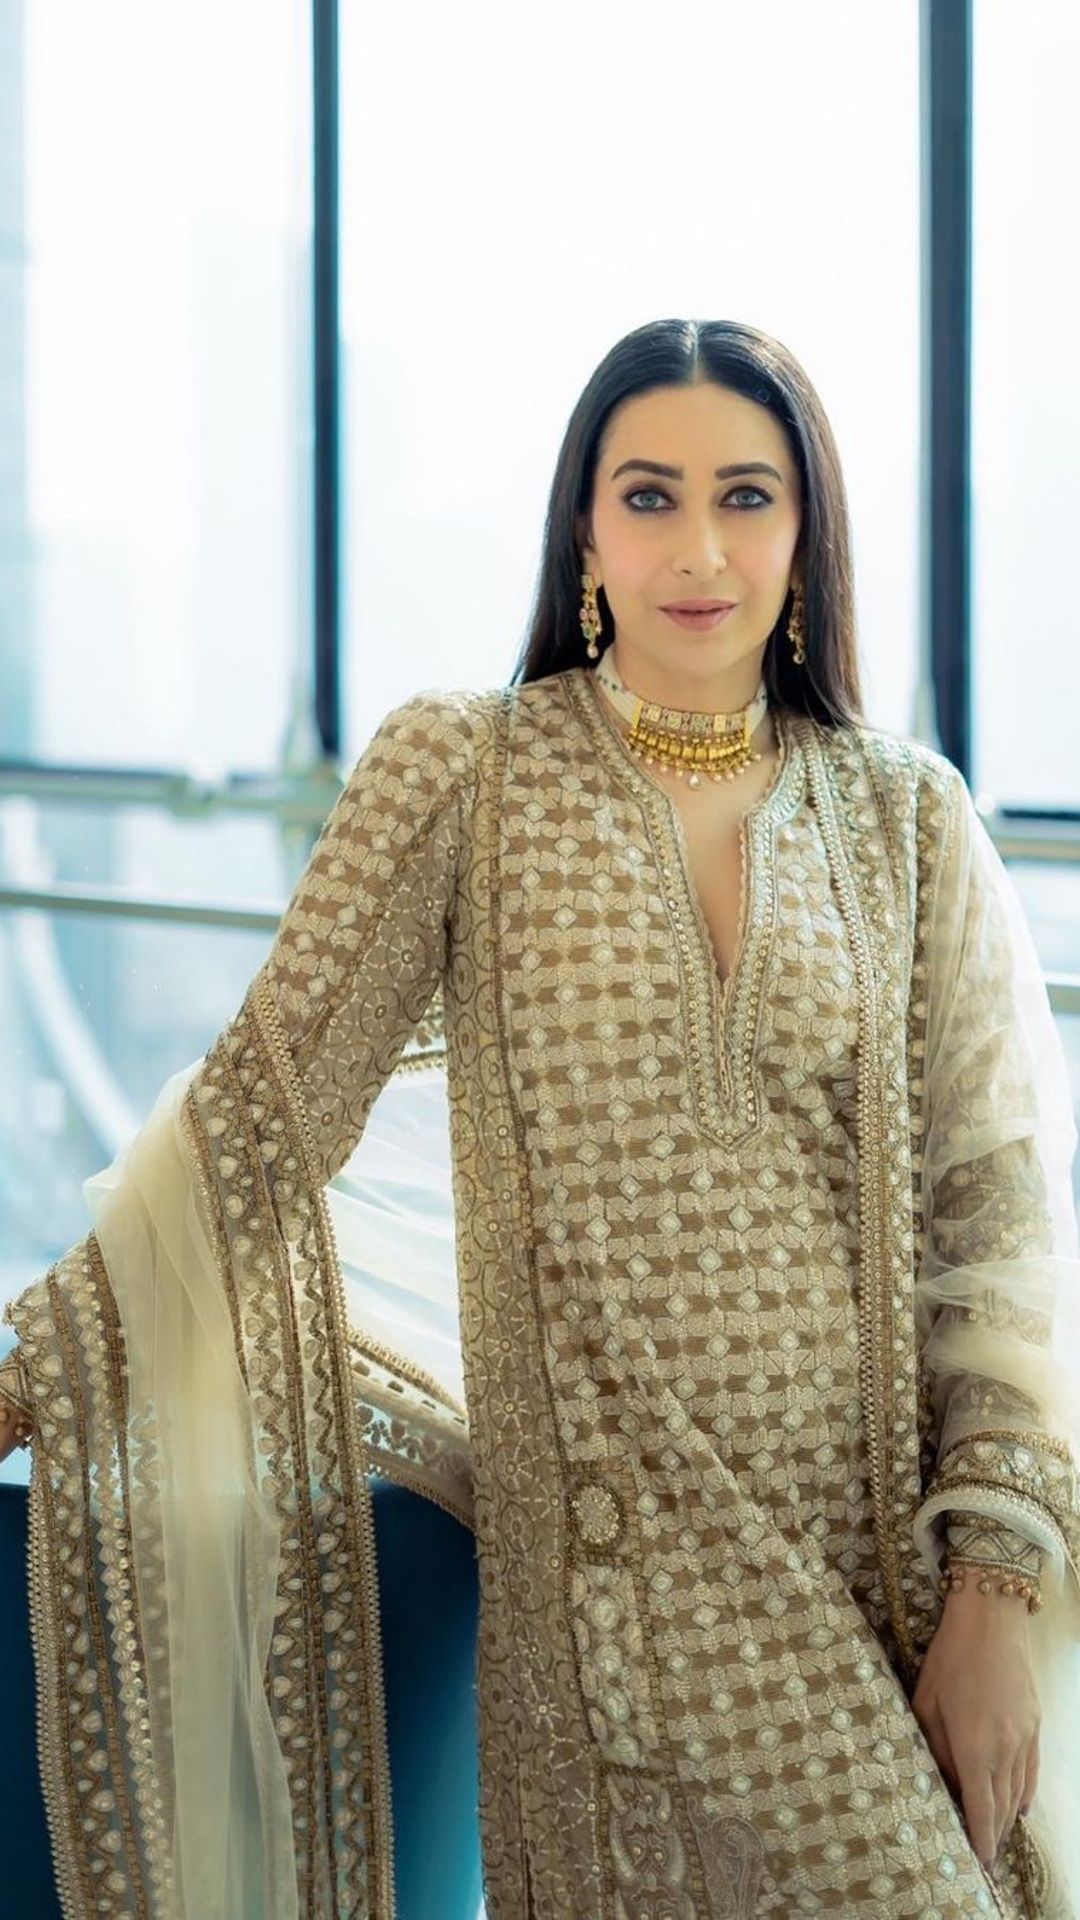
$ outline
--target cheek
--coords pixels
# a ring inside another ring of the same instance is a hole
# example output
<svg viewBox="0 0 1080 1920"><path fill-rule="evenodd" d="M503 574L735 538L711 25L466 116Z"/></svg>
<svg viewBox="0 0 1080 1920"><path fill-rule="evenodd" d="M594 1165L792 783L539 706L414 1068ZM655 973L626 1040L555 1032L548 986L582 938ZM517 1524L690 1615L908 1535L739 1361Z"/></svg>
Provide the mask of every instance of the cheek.
<svg viewBox="0 0 1080 1920"><path fill-rule="evenodd" d="M762 527L759 536L734 543L729 550L730 557L737 560L742 577L750 584L766 587L774 583L777 576L789 568L795 542L795 531L786 525L781 528L775 525Z"/></svg>
<svg viewBox="0 0 1080 1920"><path fill-rule="evenodd" d="M623 525L610 533L604 550L606 562L617 582L629 590L644 587L655 574L658 556L657 541L635 534L634 530Z"/></svg>

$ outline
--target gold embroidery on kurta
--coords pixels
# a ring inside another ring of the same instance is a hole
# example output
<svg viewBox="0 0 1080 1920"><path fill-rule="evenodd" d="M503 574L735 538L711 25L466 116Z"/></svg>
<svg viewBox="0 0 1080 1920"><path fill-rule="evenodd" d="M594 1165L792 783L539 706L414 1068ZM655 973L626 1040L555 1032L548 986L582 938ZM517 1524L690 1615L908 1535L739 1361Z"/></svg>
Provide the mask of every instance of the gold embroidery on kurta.
<svg viewBox="0 0 1080 1920"><path fill-rule="evenodd" d="M607 773L637 799L650 830L663 903L678 951L686 1021L686 1041L702 1123L726 1146L736 1146L742 1132L758 1127L760 1091L755 1073L755 1043L765 979L775 933L777 906L774 872L774 843L777 829L799 803L801 784L799 733L794 718L778 711L775 720L781 752L772 785L747 811L742 823L743 885L739 938L731 972L722 983L717 972L711 939L691 876L683 829L673 797L637 765L603 706L590 677L567 676L566 695L587 739L604 759Z"/></svg>
<svg viewBox="0 0 1080 1920"><path fill-rule="evenodd" d="M425 696L394 720L336 812L264 982L206 1060L190 1110L208 1230L236 1282L233 1320L285 1526L283 1586L266 1676L297 1813L300 1910L329 1911L328 1864L365 1920L388 1920L393 1893L380 1738L370 1535L348 1477L379 1456L438 1498L463 1428L421 1373L343 1338L332 1231L318 1198L415 1026L421 1054L445 1028L462 1344L481 1607L477 1670L485 1892L489 1920L669 1920L814 1911L1022 1916L1023 1832L996 1884L983 1874L905 1698L904 1680L940 1604L909 1538L930 1441L911 1325L919 1116L921 960L942 770L922 749L872 733L834 737L793 716L784 807L753 842L752 907L724 1015L733 1073L708 1043L717 1004L673 857L672 827L593 732L577 669L497 694ZM83 1495L61 1449L78 1441L76 1407L46 1406L56 1326L35 1295L18 1327L56 1503L49 1563L65 1569ZM85 1891L70 1878L87 1857L104 1916L135 1910L117 1814L97 1808L88 1834L57 1845L73 1913ZM52 1671L63 1683L81 1611L61 1594L39 1601L55 1628ZM80 1306L80 1367L117 1364ZM78 1807L88 1750L71 1742L61 1801ZM121 1549L112 1484L104 1492L112 1566ZM320 1660L319 1620L339 1635L332 1669ZM136 1668L119 1679L137 1706Z"/></svg>

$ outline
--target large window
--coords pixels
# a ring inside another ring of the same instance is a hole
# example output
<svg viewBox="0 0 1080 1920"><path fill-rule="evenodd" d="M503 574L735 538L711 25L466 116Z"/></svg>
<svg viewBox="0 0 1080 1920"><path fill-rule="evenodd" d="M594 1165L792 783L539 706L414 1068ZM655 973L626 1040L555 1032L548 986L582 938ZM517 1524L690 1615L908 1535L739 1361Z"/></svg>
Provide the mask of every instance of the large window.
<svg viewBox="0 0 1080 1920"><path fill-rule="evenodd" d="M167 7L112 0L84 9L53 0L3 8L0 206L4 267L0 283L0 351L4 367L0 533L6 565L0 605L0 754L53 762L178 765L209 773L274 764L286 729L291 679L307 654L310 593L310 61L307 6L246 0Z"/></svg>
<svg viewBox="0 0 1080 1920"><path fill-rule="evenodd" d="M288 896L318 825L317 808L285 825L273 809L197 809L182 775L213 788L231 776L302 774L317 757L309 714L312 646L312 60L309 7L299 0L167 8L107 0L87 10L50 0L0 7L0 761L0 884L12 893L66 888L196 905L191 924L103 913L0 910L0 1298L7 1298L88 1230L81 1182L109 1163L145 1117L164 1079L205 1051L270 945L266 917ZM120 804L123 771L159 769L179 777L159 806ZM263 927L240 932L212 924L213 907L262 907ZM77 773L82 787L69 805L54 798Z"/></svg>
<svg viewBox="0 0 1080 1920"><path fill-rule="evenodd" d="M581 386L614 339L648 319L674 314L746 319L781 337L806 364L836 428L850 496L868 708L879 725L910 729L918 655L919 225L919 9L868 7L853 0L771 0L767 6L684 8L665 26L656 12L558 1L529 17L488 2L459 11L425 8L421 35L411 9L341 8L341 283L345 397L345 608L348 740L363 741L380 711L419 685L495 685L508 679L527 619L546 499L559 438Z"/></svg>
<svg viewBox="0 0 1080 1920"><path fill-rule="evenodd" d="M24 1285L87 1229L82 1187L137 1129L165 1078L201 1053L239 1002L333 796L320 746L338 738L344 773L390 707L422 686L494 686L507 681L528 621L556 446L581 385L617 336L660 314L743 317L782 337L807 366L835 426L849 492L867 709L872 723L913 734L927 712L921 539L966 540L966 499L943 535L919 520L930 440L923 435L928 199L920 13L839 0L685 12L666 36L651 15L557 1L523 28L489 0L458 14L343 8L292 0L169 9L105 0L90 11L38 0L0 8L0 825L0 1295ZM975 45L974 532L975 790L997 799L1080 809L1073 725L1080 684L1064 570L1078 489L1066 455L1078 405L1044 347L1071 308L1070 253L1054 225L1073 166L1069 84L1080 32L1062 3L1016 18L979 10ZM1018 840L1013 870L1053 987L1080 1108L1079 861L1034 859ZM126 805L121 776L157 767L207 783L211 806L182 778ZM241 931L219 916L242 903L262 911ZM340 543L337 480L327 423L341 434ZM63 887L81 890L83 912L57 911ZM109 889L130 893L130 913L108 911ZM83 785L60 804L72 766Z"/></svg>
<svg viewBox="0 0 1080 1920"><path fill-rule="evenodd" d="M1040 5L1019 10L985 5L974 8L973 71L972 523L974 748L974 782L998 803L1070 810L1080 828L1080 605L1073 566L1080 518L1080 472L1074 454L1080 435L1080 391L1071 363L1080 295L1080 268L1075 240L1076 181L1080 173L1080 128L1076 107L1080 70L1080 12L1071 0L1040 0Z"/></svg>

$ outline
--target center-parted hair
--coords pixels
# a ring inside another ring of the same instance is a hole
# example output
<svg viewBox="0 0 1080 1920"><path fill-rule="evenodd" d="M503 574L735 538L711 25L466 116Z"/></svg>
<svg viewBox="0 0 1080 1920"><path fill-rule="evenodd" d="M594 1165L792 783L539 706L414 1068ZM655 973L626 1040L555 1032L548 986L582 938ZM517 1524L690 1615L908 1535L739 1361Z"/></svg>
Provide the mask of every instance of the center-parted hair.
<svg viewBox="0 0 1080 1920"><path fill-rule="evenodd" d="M584 538L590 520L599 454L611 416L627 399L656 389L714 383L764 406L780 423L800 475L804 510L798 545L804 582L805 664L796 666L786 632L792 597L789 591L764 652L762 670L771 703L807 714L829 728L864 724L856 635L848 505L835 438L820 399L799 362L781 342L752 326L732 321L666 319L648 323L619 339L596 368L573 410L558 455L548 501L540 568L528 629L511 676L511 686L537 680L586 662L579 617ZM602 654L615 638L613 620L602 585L597 595L602 627L597 641Z"/></svg>

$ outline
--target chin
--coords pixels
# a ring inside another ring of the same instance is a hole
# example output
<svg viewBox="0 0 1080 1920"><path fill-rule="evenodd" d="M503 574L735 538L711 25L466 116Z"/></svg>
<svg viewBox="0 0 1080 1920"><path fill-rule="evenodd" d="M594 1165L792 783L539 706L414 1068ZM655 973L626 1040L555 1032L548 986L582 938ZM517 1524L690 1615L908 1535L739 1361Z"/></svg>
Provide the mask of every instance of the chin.
<svg viewBox="0 0 1080 1920"><path fill-rule="evenodd" d="M680 663L693 664L698 661L704 670L712 670L721 665L726 667L752 655L757 649L745 644L733 646L717 635L703 634L699 635L685 634L682 638L690 645L680 644L678 648Z"/></svg>

